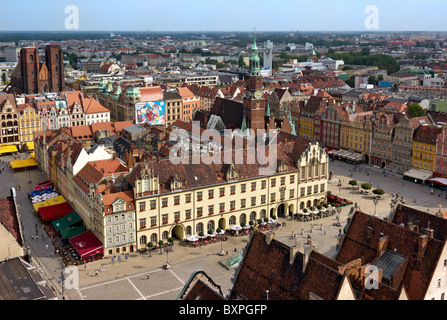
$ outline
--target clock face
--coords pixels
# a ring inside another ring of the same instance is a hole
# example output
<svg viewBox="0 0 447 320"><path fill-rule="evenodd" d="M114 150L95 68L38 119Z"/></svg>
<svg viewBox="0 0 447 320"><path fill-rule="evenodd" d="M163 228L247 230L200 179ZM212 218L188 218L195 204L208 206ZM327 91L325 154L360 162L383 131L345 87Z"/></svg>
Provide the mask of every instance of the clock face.
<svg viewBox="0 0 447 320"><path fill-rule="evenodd" d="M254 95L255 99L260 99L262 97L262 93L260 91L256 91Z"/></svg>

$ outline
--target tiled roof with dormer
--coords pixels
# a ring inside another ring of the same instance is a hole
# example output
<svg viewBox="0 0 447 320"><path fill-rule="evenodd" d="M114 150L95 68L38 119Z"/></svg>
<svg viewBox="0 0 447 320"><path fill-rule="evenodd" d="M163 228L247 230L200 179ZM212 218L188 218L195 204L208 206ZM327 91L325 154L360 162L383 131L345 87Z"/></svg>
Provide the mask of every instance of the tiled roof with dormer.
<svg viewBox="0 0 447 320"><path fill-rule="evenodd" d="M266 233L255 231L246 249L230 293L230 299L265 300L268 289L268 298L272 300L309 300L311 293L325 300L336 300L345 276L332 267L338 265L336 261L326 264L330 258L322 258L321 254L313 250L309 253L307 264L303 272L304 257L303 253L297 252L295 257L291 257L291 248L274 238L268 244Z"/></svg>
<svg viewBox="0 0 447 320"><path fill-rule="evenodd" d="M357 210L352 217L350 222L347 226L347 230L340 248L335 259L339 262L345 264L358 258L362 258L362 265L373 264L381 256L378 251L379 237L387 236L387 247L385 248L405 257L408 261L401 275L401 283L396 283L393 285L398 285L403 284L410 300L417 300L424 299L426 292L444 245L442 241L430 237L427 241L426 246L420 259L418 257L418 251L421 234L413 231L406 228L362 212Z"/></svg>

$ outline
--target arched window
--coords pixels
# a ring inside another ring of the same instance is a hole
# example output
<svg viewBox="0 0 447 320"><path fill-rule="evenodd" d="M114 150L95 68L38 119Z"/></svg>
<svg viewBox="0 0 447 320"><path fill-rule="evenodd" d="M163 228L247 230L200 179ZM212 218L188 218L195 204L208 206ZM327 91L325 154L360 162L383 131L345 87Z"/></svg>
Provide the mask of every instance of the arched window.
<svg viewBox="0 0 447 320"><path fill-rule="evenodd" d="M190 227L192 226L187 226L185 230L185 232L187 235L191 235L192 228Z"/></svg>
<svg viewBox="0 0 447 320"><path fill-rule="evenodd" d="M245 223L246 223L246 215L244 212L242 215L241 213L240 220L240 224Z"/></svg>
<svg viewBox="0 0 447 320"><path fill-rule="evenodd" d="M229 224L231 225L235 225L236 223L236 217L235 216L231 216L229 220Z"/></svg>
<svg viewBox="0 0 447 320"><path fill-rule="evenodd" d="M164 231L162 234L162 240L167 240L168 238L168 231Z"/></svg>
<svg viewBox="0 0 447 320"><path fill-rule="evenodd" d="M196 232L198 233L203 232L203 223L198 223L196 227Z"/></svg>
<svg viewBox="0 0 447 320"><path fill-rule="evenodd" d="M250 214L250 221L252 221L256 220L256 212L254 211L253 210Z"/></svg>
<svg viewBox="0 0 447 320"><path fill-rule="evenodd" d="M145 245L146 247L147 243L147 237L144 235L140 237L140 245Z"/></svg>
<svg viewBox="0 0 447 320"><path fill-rule="evenodd" d="M155 243L157 243L157 235L156 233L152 233L150 237L150 242Z"/></svg>
<svg viewBox="0 0 447 320"><path fill-rule="evenodd" d="M214 221L212 220L210 220L207 225L207 231L210 230L214 231L215 225Z"/></svg>
<svg viewBox="0 0 447 320"><path fill-rule="evenodd" d="M264 209L262 209L260 213L260 218L263 219L266 217L266 210Z"/></svg>
<svg viewBox="0 0 447 320"><path fill-rule="evenodd" d="M34 60L34 56L31 54L29 57L30 62L33 62Z"/></svg>

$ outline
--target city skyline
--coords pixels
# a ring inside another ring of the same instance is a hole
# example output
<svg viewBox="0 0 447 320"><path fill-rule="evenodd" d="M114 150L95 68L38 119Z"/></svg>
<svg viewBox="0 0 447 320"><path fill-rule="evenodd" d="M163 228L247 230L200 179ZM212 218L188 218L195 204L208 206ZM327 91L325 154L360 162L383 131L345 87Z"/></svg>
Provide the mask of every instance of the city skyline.
<svg viewBox="0 0 447 320"><path fill-rule="evenodd" d="M439 0L419 1L414 0L406 1L340 1L336 2L325 0L319 2L317 8L304 1L282 0L272 6L266 1L241 1L229 0L221 4L211 4L202 0L192 0L187 5L177 0L173 0L167 5L162 2L132 0L112 6L110 2L100 1L91 2L83 0L69 1L41 0L36 8L35 3L27 0L19 3L11 2L2 4L3 12L9 13L0 20L0 31L164 31L168 32L179 31L252 31L255 27L259 32L268 31L331 31L335 32L348 31L368 32L403 31L417 31L440 32L447 31L447 24L441 15L447 10L447 3ZM67 27L67 20L72 18L72 15L77 15L77 24L75 28ZM371 19L374 14L375 25L367 26L367 20ZM374 8L374 12L367 8L371 6ZM72 11L73 6L77 12Z"/></svg>

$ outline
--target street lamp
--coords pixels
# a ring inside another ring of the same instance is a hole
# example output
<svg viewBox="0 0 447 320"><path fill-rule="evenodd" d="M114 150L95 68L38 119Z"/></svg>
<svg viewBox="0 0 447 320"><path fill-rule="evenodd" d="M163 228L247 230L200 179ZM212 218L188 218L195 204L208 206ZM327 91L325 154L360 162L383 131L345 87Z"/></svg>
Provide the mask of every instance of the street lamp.
<svg viewBox="0 0 447 320"><path fill-rule="evenodd" d="M376 206L378 203L378 199L377 198L373 198L373 202L375 206L374 216L377 216L376 211Z"/></svg>
<svg viewBox="0 0 447 320"><path fill-rule="evenodd" d="M168 253L170 250L170 245L169 243L165 245L166 259L166 263L163 265L164 269L169 269L170 267L168 260Z"/></svg>

